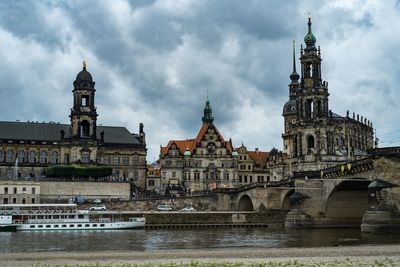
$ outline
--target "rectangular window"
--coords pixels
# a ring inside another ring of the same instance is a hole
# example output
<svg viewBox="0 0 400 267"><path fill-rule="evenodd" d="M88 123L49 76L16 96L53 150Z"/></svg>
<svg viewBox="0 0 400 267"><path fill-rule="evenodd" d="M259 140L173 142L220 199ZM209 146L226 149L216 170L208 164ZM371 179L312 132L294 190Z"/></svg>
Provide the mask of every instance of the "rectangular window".
<svg viewBox="0 0 400 267"><path fill-rule="evenodd" d="M51 228L51 225L46 225L46 228Z"/></svg>
<svg viewBox="0 0 400 267"><path fill-rule="evenodd" d="M26 204L26 199L24 197L22 200L22 204Z"/></svg>
<svg viewBox="0 0 400 267"><path fill-rule="evenodd" d="M104 165L110 165L110 157L104 157Z"/></svg>
<svg viewBox="0 0 400 267"><path fill-rule="evenodd" d="M69 156L70 155L66 154L64 156L64 164L69 164Z"/></svg>
<svg viewBox="0 0 400 267"><path fill-rule="evenodd" d="M22 193L25 194L26 192L26 187L23 187L22 189Z"/></svg>
<svg viewBox="0 0 400 267"><path fill-rule="evenodd" d="M176 172L173 171L172 173L172 177L175 178L176 176Z"/></svg>
<svg viewBox="0 0 400 267"><path fill-rule="evenodd" d="M30 228L35 228L35 225L30 225Z"/></svg>
<svg viewBox="0 0 400 267"><path fill-rule="evenodd" d="M114 159L114 165L119 165L119 157L115 156Z"/></svg>
<svg viewBox="0 0 400 267"><path fill-rule="evenodd" d="M35 204L35 198L32 198L31 201L32 204Z"/></svg>
<svg viewBox="0 0 400 267"><path fill-rule="evenodd" d="M32 194L36 194L36 188L34 186L32 189Z"/></svg>
<svg viewBox="0 0 400 267"><path fill-rule="evenodd" d="M133 165L138 165L139 163L139 157L133 157Z"/></svg>
<svg viewBox="0 0 400 267"><path fill-rule="evenodd" d="M62 228L66 228L67 226L66 225L62 225Z"/></svg>
<svg viewBox="0 0 400 267"><path fill-rule="evenodd" d="M133 177L134 181L138 181L139 177L139 175L137 171L134 171L133 173Z"/></svg>
<svg viewBox="0 0 400 267"><path fill-rule="evenodd" d="M69 227L72 228L75 226L72 224L70 224Z"/></svg>
<svg viewBox="0 0 400 267"><path fill-rule="evenodd" d="M127 157L123 157L123 165L129 165L129 158Z"/></svg>
<svg viewBox="0 0 400 267"><path fill-rule="evenodd" d="M8 204L8 198L3 198L3 204Z"/></svg>
<svg viewBox="0 0 400 267"><path fill-rule="evenodd" d="M4 187L4 194L8 194L8 187Z"/></svg>
<svg viewBox="0 0 400 267"><path fill-rule="evenodd" d="M52 227L57 228L59 227L59 225L55 225Z"/></svg>
<svg viewBox="0 0 400 267"><path fill-rule="evenodd" d="M89 106L89 96L87 95L83 95L82 98L82 106Z"/></svg>
<svg viewBox="0 0 400 267"><path fill-rule="evenodd" d="M13 190L13 194L17 194L17 187L14 187Z"/></svg>
<svg viewBox="0 0 400 267"><path fill-rule="evenodd" d="M17 203L16 198L13 198L12 201L13 204L16 204Z"/></svg>

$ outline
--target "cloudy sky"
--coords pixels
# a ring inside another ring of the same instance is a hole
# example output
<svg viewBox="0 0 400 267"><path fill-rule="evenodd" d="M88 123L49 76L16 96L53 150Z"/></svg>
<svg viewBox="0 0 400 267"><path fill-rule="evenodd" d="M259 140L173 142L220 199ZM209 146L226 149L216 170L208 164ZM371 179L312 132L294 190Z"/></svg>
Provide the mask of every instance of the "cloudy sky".
<svg viewBox="0 0 400 267"><path fill-rule="evenodd" d="M56 1L22 1L2 0L0 4L0 121L54 121L69 124L69 111L72 106L72 83L82 67L82 60L87 58L88 68L96 83L96 104L99 115L97 124L125 126L132 132L138 132L139 123L144 122L148 146L148 161L158 158L160 144L165 146L170 139L194 138L201 126L201 119L208 89L216 125L227 140L231 137L236 147L243 143L250 149L258 148L269 151L273 146L282 149L281 135L283 127L282 107L287 100L293 38L298 43L297 52L307 30L307 15L311 13L314 33L321 48L323 60L322 71L323 79L329 82L330 109L344 116L347 109L373 121L381 146L400 145L399 109L400 41L400 4L396 1L364 1L346 0L336 1L306 0L301 1L255 0L208 0Z"/></svg>

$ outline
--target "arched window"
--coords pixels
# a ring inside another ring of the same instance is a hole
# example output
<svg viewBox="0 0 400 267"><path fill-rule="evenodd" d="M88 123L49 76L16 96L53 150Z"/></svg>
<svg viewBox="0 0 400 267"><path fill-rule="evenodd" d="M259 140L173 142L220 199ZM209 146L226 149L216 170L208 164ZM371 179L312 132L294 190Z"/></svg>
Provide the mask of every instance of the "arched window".
<svg viewBox="0 0 400 267"><path fill-rule="evenodd" d="M81 162L84 163L89 163L90 161L90 156L89 152L82 152L81 155Z"/></svg>
<svg viewBox="0 0 400 267"><path fill-rule="evenodd" d="M34 151L29 151L28 160L29 163L35 163L36 161L36 152Z"/></svg>
<svg viewBox="0 0 400 267"><path fill-rule="evenodd" d="M2 151L0 151L0 162L4 162L4 152Z"/></svg>
<svg viewBox="0 0 400 267"><path fill-rule="evenodd" d="M308 154L311 154L312 153L312 149L315 147L315 143L314 138L311 134L309 137L308 135L307 142Z"/></svg>
<svg viewBox="0 0 400 267"><path fill-rule="evenodd" d="M6 160L6 162L13 162L14 160L14 152L12 150L8 150L10 151L7 151Z"/></svg>
<svg viewBox="0 0 400 267"><path fill-rule="evenodd" d="M57 164L58 162L58 152L54 151L53 151L51 155L51 163L53 164Z"/></svg>
<svg viewBox="0 0 400 267"><path fill-rule="evenodd" d="M90 129L90 125L88 121L85 120L81 122L80 129L80 136L83 137L89 137Z"/></svg>
<svg viewBox="0 0 400 267"><path fill-rule="evenodd" d="M25 161L25 152L21 150L18 152L18 163L24 163Z"/></svg>
<svg viewBox="0 0 400 267"><path fill-rule="evenodd" d="M45 151L41 151L40 154L40 163L45 164L43 163L47 163L47 152Z"/></svg>

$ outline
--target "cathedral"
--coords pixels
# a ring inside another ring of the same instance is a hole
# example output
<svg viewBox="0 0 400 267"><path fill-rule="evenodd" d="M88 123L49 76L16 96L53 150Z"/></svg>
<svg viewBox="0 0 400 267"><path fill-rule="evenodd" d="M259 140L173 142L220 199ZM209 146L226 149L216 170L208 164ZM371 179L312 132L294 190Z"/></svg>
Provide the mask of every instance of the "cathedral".
<svg viewBox="0 0 400 267"><path fill-rule="evenodd" d="M291 176L293 172L314 171L346 162L366 157L369 150L373 149L373 130L372 123L364 117L354 113L350 115L348 110L346 116L341 116L329 110L329 100L328 83L322 79L321 66L322 59L320 46L316 47L316 38L311 30L312 23L309 17L308 22L308 32L304 38L305 48L301 44L300 53L301 70L299 75L296 70L295 49L293 44L293 71L290 76L291 82L289 86L289 99L283 107L284 127L283 140L284 152L288 158L290 170L285 174Z"/></svg>
<svg viewBox="0 0 400 267"><path fill-rule="evenodd" d="M109 179L120 181L128 181L144 187L146 172L146 155L147 151L143 124L139 124L139 134L130 133L125 127L107 126L97 125L97 119L98 115L95 104L95 83L84 62L82 71L79 72L73 84L73 104L70 115L70 124L35 122L14 122L0 121L0 178L21 178L25 179L44 178L46 168L50 166L67 165L78 165L82 167L91 167L104 166L112 168L112 173Z"/></svg>

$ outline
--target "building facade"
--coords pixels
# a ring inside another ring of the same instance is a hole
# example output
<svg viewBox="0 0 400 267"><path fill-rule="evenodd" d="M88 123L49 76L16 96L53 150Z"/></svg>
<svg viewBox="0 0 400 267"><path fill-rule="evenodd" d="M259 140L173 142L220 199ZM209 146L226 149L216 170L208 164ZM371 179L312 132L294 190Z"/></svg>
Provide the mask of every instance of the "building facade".
<svg viewBox="0 0 400 267"><path fill-rule="evenodd" d="M316 47L316 39L311 29L311 18L308 22L308 32L304 39L306 47L301 46L300 53L301 70L300 75L296 72L295 49L293 44L293 72L290 76L291 82L289 86L289 99L284 106L283 110L284 124L283 142L284 152L287 156L289 171L285 171L287 175L299 171L313 171L342 163L347 161L360 159L367 156L368 150L373 149L373 130L372 123L362 116L353 114L351 117L348 110L346 116L341 116L329 110L329 98L328 83L322 79L321 64L322 60L320 46Z"/></svg>
<svg viewBox="0 0 400 267"><path fill-rule="evenodd" d="M70 115L70 124L35 122L0 122L0 179L19 178L28 179L42 177L46 167L63 164L68 165L73 164L81 166L108 166L113 168L111 180L128 181L144 188L146 173L146 155L147 151L143 124L140 124L138 134L131 133L124 127L107 126L97 125L98 114L95 105L95 83L91 75L87 70L84 62L83 70L79 72L73 84L73 104Z"/></svg>
<svg viewBox="0 0 400 267"><path fill-rule="evenodd" d="M40 183L36 182L28 181L21 181L9 180L7 181L0 181L0 204L36 204L40 203Z"/></svg>
<svg viewBox="0 0 400 267"><path fill-rule="evenodd" d="M237 185L237 152L233 150L232 140L225 140L218 130L213 121L212 110L209 100L207 99L202 120L203 124L196 138L185 140L170 140L166 146L161 148L160 158L161 176L161 183L163 191L174 190L182 190L189 194L208 191L221 187L233 187Z"/></svg>

